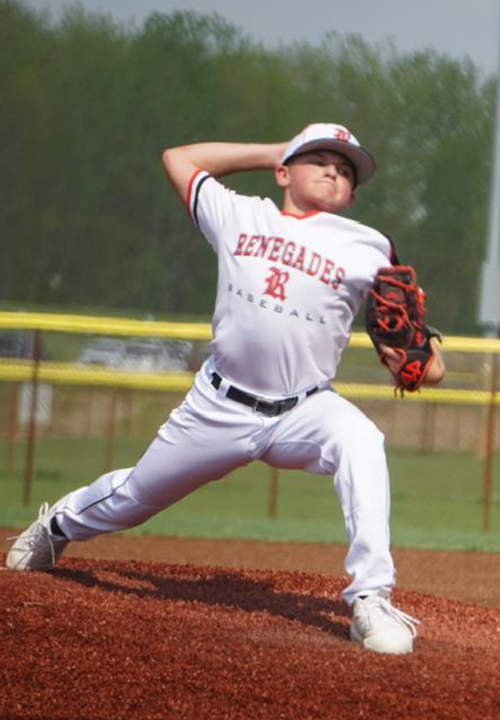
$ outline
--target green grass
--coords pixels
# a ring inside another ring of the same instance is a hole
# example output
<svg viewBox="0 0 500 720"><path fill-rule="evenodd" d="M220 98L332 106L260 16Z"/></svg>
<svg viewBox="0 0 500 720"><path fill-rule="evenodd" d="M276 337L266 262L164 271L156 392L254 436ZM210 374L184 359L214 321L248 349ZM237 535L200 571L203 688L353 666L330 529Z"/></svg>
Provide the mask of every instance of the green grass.
<svg viewBox="0 0 500 720"><path fill-rule="evenodd" d="M276 518L270 518L269 509L271 472L263 463L253 463L222 480L211 483L131 532L142 534L161 534L196 537L238 538L279 541L314 542L345 542L344 522L330 478L289 471L280 472L277 512ZM448 454L421 455L410 452L392 451L389 456L392 481L392 545L404 547L482 550L500 551L500 504L495 493L491 513L491 531L483 532L482 485L482 463L470 455ZM36 470L29 506L22 505L25 446L19 443L16 449L15 472L0 471L0 526L23 526L31 522L42 500L52 502L70 490L89 483L106 469L107 450L105 440L79 439L39 440L36 455ZM148 439L119 438L114 447L113 467L131 467L147 446ZM0 462L5 449L0 443Z"/></svg>
<svg viewBox="0 0 500 720"><path fill-rule="evenodd" d="M443 454L422 455L399 451L390 453L390 463L392 482L392 529L393 543L400 546L425 548L440 547L449 549L500 550L500 507L498 491L493 493L490 515L490 531L483 532L483 499L484 469L483 462L468 454ZM494 477L498 477L500 464L497 458L494 469Z"/></svg>

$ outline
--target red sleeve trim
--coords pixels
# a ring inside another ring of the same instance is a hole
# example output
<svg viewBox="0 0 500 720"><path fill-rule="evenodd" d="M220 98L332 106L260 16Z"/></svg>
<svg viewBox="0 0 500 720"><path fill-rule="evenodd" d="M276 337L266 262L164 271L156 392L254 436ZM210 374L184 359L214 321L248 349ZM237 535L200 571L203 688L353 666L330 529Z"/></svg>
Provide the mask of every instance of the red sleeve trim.
<svg viewBox="0 0 500 720"><path fill-rule="evenodd" d="M191 203L194 183L198 175L205 171L201 169L196 169L193 173L189 181L187 191L185 203L188 214L192 217L191 208Z"/></svg>

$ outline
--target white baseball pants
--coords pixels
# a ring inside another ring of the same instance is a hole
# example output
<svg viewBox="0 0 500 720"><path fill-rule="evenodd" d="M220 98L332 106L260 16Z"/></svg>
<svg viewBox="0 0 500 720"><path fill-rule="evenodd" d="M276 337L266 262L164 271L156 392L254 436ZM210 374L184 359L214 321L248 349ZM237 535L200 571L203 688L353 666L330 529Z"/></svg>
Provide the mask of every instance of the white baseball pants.
<svg viewBox="0 0 500 720"><path fill-rule="evenodd" d="M185 400L160 428L156 438L134 468L121 469L104 474L91 485L72 492L56 504L56 518L61 529L70 540L86 540L102 533L122 530L138 525L210 481L222 478L234 469L259 459L272 466L335 476L334 484L344 515L349 545L344 567L353 580L343 595L350 605L358 595L394 587L395 571L389 547L389 481L382 433L361 411L330 389L321 390L300 402L295 408L277 417L268 417L226 397L227 384L224 380L218 390L211 385L210 360L202 368Z"/></svg>

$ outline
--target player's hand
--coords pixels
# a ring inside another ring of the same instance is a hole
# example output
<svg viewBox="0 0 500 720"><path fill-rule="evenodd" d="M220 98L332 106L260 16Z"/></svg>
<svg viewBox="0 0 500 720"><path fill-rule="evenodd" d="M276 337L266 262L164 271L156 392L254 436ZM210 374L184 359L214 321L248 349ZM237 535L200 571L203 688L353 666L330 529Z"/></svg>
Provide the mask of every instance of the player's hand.
<svg viewBox="0 0 500 720"><path fill-rule="evenodd" d="M401 364L401 359L399 355L395 349L382 344L380 346L380 356L381 362L387 366L394 376L397 372Z"/></svg>
<svg viewBox="0 0 500 720"><path fill-rule="evenodd" d="M290 141L286 141L281 143L276 143L275 148L275 167L277 167L281 164L281 160L285 153L287 147Z"/></svg>
<svg viewBox="0 0 500 720"><path fill-rule="evenodd" d="M439 384L444 377L446 369L439 342L436 338L431 337L430 342L434 352L434 358L425 378L423 384Z"/></svg>
<svg viewBox="0 0 500 720"><path fill-rule="evenodd" d="M443 379L445 372L445 365L439 345L439 342L434 338L430 339L435 355L422 384L426 384L430 385L437 384ZM380 347L381 355L381 360L389 369L393 375L398 372L401 362L401 358L395 349L382 344Z"/></svg>

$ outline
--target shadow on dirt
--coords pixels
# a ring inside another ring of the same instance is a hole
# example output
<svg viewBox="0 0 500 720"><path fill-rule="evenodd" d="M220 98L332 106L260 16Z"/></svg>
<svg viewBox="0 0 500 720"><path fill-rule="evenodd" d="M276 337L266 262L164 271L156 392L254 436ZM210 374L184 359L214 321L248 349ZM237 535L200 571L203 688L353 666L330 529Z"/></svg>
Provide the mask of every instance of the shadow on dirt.
<svg viewBox="0 0 500 720"><path fill-rule="evenodd" d="M124 567L117 563L100 563L96 568L74 569L60 567L52 571L53 575L63 580L92 588L96 587L109 592L161 601L173 601L199 603L204 605L238 609L250 613L261 612L301 623L345 638L348 634L347 622L335 620L349 616L348 608L339 597L338 587L331 591L337 598L319 596L305 587L299 592L291 592L279 587L279 583L271 576L263 577L248 577L242 571L216 568L202 568L185 565L154 565L159 570L157 575L150 568Z"/></svg>

